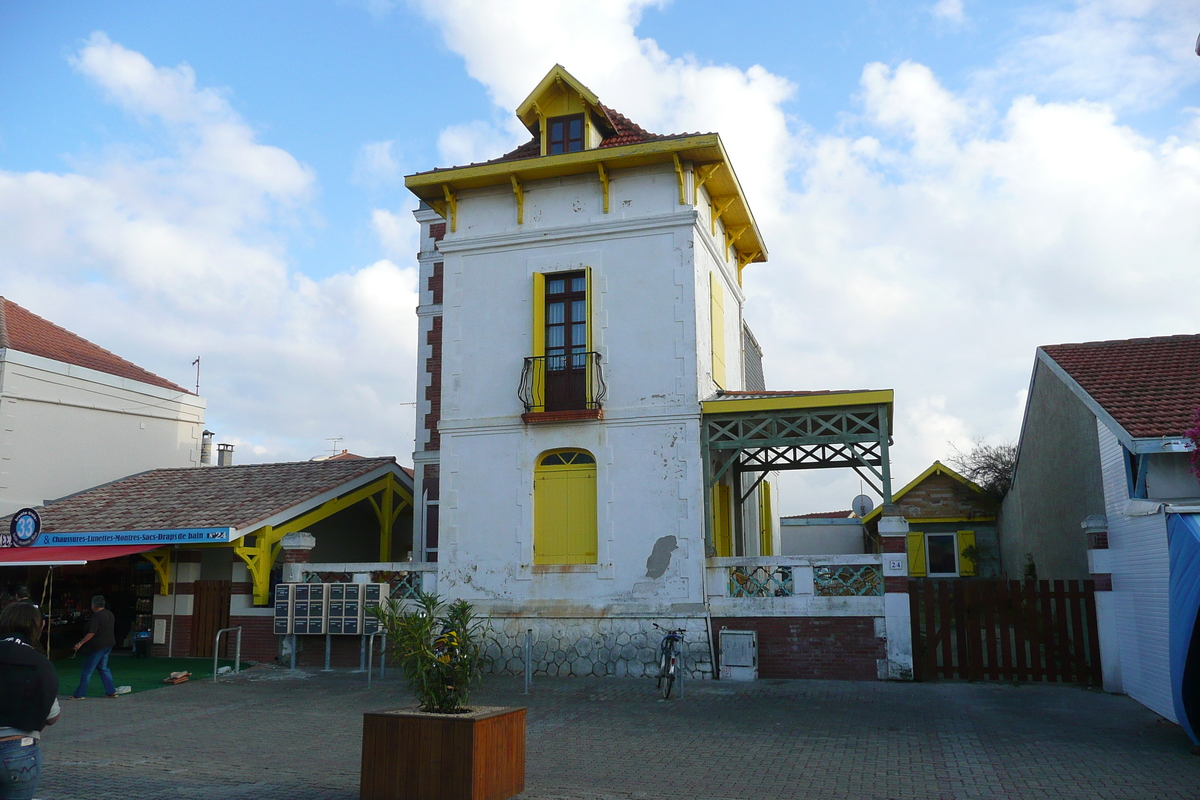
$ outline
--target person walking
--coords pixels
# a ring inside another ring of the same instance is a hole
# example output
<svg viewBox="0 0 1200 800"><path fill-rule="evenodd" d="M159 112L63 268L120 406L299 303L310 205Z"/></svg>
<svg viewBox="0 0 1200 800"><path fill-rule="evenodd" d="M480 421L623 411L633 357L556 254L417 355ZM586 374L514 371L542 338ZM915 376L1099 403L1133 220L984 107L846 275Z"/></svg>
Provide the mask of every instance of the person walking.
<svg viewBox="0 0 1200 800"><path fill-rule="evenodd" d="M41 611L31 603L11 603L0 614L0 684L4 689L0 694L0 800L30 800L34 797L41 774L40 736L43 730L57 721L61 710L56 697L59 684L58 677L51 663L37 648L43 626Z"/></svg>
<svg viewBox="0 0 1200 800"><path fill-rule="evenodd" d="M111 673L108 666L109 655L115 644L114 628L115 620L114 615L107 609L105 597L96 594L91 600L92 615L87 627L85 636L73 646L76 652L83 652L84 658L81 668L80 682L72 696L72 700L81 700L85 697L93 671L99 671L106 698L118 698Z"/></svg>

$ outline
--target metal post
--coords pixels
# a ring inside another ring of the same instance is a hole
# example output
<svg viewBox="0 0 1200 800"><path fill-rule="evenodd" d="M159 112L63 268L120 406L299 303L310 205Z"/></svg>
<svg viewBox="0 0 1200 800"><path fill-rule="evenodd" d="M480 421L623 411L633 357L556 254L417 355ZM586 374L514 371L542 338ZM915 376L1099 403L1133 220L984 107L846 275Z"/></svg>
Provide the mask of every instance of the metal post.
<svg viewBox="0 0 1200 800"><path fill-rule="evenodd" d="M381 635L380 667L380 676L381 680L385 678L385 665L386 657L387 635L385 631Z"/></svg>
<svg viewBox="0 0 1200 800"><path fill-rule="evenodd" d="M367 687L370 688L372 680L373 656L373 652L374 638L376 634L373 632L367 636L366 642L368 642L366 650L367 658Z"/></svg>
<svg viewBox="0 0 1200 800"><path fill-rule="evenodd" d="M528 629L525 636L524 659L524 694L528 695L530 691L532 676L532 657L531 653L532 647L532 629Z"/></svg>
<svg viewBox="0 0 1200 800"><path fill-rule="evenodd" d="M324 671L331 671L331 634L327 632L325 636L325 660Z"/></svg>
<svg viewBox="0 0 1200 800"><path fill-rule="evenodd" d="M292 670L296 670L296 637L295 633L289 634L291 643L290 667Z"/></svg>
<svg viewBox="0 0 1200 800"><path fill-rule="evenodd" d="M224 633L237 631L237 639L234 671L238 673L240 665L241 638L242 634L242 626L235 626L221 629L216 633L214 643L213 668L213 677L214 683L217 679L218 660L221 635Z"/></svg>
<svg viewBox="0 0 1200 800"><path fill-rule="evenodd" d="M360 634L360 660L359 673L366 669L366 638L365 634Z"/></svg>
<svg viewBox="0 0 1200 800"><path fill-rule="evenodd" d="M679 641L679 658L678 681L678 694L679 698L683 698L684 694L684 677L686 669L686 665L685 652L686 652L685 643L681 631L681 637Z"/></svg>

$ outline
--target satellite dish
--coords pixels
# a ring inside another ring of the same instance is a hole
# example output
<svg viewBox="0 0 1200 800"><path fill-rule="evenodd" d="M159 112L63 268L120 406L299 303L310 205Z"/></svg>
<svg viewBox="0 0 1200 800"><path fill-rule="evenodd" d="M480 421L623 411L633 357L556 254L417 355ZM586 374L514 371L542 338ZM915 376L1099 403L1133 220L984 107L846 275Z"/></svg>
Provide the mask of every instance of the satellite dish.
<svg viewBox="0 0 1200 800"><path fill-rule="evenodd" d="M852 511L860 518L864 517L873 510L874 504L871 498L865 495L861 494L852 499Z"/></svg>

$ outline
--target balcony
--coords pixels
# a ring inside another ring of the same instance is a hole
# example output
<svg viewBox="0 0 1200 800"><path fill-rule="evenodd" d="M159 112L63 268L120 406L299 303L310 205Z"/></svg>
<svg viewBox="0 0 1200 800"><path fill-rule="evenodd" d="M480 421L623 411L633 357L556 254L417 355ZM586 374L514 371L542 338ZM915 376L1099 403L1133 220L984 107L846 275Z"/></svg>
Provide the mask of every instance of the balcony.
<svg viewBox="0 0 1200 800"><path fill-rule="evenodd" d="M602 401L607 393L601 366L601 356L596 352L568 354L525 358L518 393L525 410L522 419L527 423L602 419Z"/></svg>

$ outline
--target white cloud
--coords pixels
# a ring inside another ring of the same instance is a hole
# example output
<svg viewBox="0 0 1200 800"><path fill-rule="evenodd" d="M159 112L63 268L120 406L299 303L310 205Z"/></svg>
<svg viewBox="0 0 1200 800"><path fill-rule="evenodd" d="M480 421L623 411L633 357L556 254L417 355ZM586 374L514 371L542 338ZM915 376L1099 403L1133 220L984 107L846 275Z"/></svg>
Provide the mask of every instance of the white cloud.
<svg viewBox="0 0 1200 800"><path fill-rule="evenodd" d="M1196 8L1193 0L1076 0L1068 10L1030 11L1025 23L1030 35L1016 42L994 67L981 73L985 85L1020 85L1025 90L1065 100L1082 98L1107 102L1117 109L1138 111L1154 108L1200 80L1192 50L1196 32Z"/></svg>
<svg viewBox="0 0 1200 800"><path fill-rule="evenodd" d="M557 60L610 104L654 132L720 131L771 249L771 261L746 270L747 316L763 346L771 388L896 388L894 468L897 487L949 452L948 442L1015 440L1034 350L1039 344L1197 331L1195 316L1175 295L1195 282L1195 253L1200 251L1200 125L1177 138L1155 140L1121 123L1120 112L1170 96L1189 80L1180 70L1195 32L1190 27L1176 58L1169 42L1182 33L1182 2L1082 0L1070 12L1030 21L1031 30L969 94L950 91L924 64L866 65L862 75L861 113L825 134L788 120L783 108L793 86L760 66L743 69L672 57L635 31L644 3L633 0L571 8L518 2L500 8L479 0L423 0L418 3L496 102L498 112L509 113ZM785 474L783 513L844 508L859 488L856 475ZM1050 103L1028 94L1051 85L1066 99ZM512 52L538 52L544 59L513 59ZM943 2L947 14L962 6Z"/></svg>
<svg viewBox="0 0 1200 800"><path fill-rule="evenodd" d="M97 32L70 61L120 107L166 137L167 146L157 153L115 151L63 174L0 172L0 281L7 297L183 385L191 385L190 361L203 355L202 393L209 402L208 422L222 441L238 441L241 459L307 458L320 452L326 436L343 435L362 454L392 453L405 458L412 447L412 409L400 404L410 401L414 384L415 270L386 260L314 281L291 270L287 256L288 235L311 210L317 182L313 171L283 150L263 143L218 90L199 87L190 67L159 67Z"/></svg>
<svg viewBox="0 0 1200 800"><path fill-rule="evenodd" d="M357 156L352 179L354 183L370 189L374 189L398 183L402 180L403 172L395 151L396 147L394 139L363 144Z"/></svg>
<svg viewBox="0 0 1200 800"><path fill-rule="evenodd" d="M965 20L965 14L962 0L938 0L931 10L934 17L940 20L957 25L962 24Z"/></svg>
<svg viewBox="0 0 1200 800"><path fill-rule="evenodd" d="M499 126L487 121L475 121L449 126L441 131L438 141L439 156L443 166L461 166L488 160L502 155L530 138L530 134L514 117L507 126Z"/></svg>

